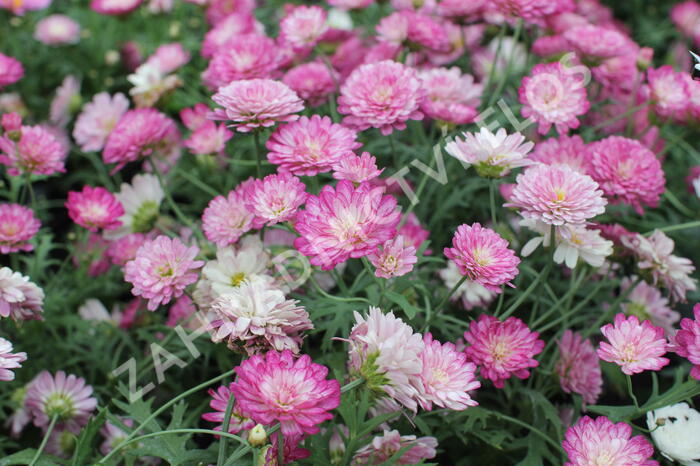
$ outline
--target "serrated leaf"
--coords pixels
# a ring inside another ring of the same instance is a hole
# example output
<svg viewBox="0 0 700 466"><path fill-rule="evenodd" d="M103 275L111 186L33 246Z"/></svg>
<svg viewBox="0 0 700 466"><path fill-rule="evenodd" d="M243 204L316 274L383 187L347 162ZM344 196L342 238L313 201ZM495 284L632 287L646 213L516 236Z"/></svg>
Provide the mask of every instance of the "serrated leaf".
<svg viewBox="0 0 700 466"><path fill-rule="evenodd" d="M400 306L406 315L409 319L413 319L421 310L415 306L408 302L408 301L404 295L391 291L386 291L385 295L389 300Z"/></svg>
<svg viewBox="0 0 700 466"><path fill-rule="evenodd" d="M80 466L88 464L88 458L92 451L96 451L91 446L92 442L102 426L106 422L107 410L103 409L97 415L90 419L90 420L86 427L82 429L77 439L76 445L72 460L72 466Z"/></svg>
<svg viewBox="0 0 700 466"><path fill-rule="evenodd" d="M0 466L13 466L18 465L25 466L30 464L36 454L37 449L26 449L14 454L1 459L0 460ZM41 457L35 462L35 466L50 466L63 465L67 464L66 461L42 451Z"/></svg>

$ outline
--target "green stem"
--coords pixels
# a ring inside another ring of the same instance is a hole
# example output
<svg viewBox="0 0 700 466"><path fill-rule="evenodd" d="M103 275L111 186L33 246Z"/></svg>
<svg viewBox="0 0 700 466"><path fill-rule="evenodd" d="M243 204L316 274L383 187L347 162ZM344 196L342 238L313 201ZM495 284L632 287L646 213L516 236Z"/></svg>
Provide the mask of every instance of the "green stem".
<svg viewBox="0 0 700 466"><path fill-rule="evenodd" d="M345 302L362 302L367 304L371 304L370 301L364 298L356 297L348 298L338 297L331 295L323 290L314 277L310 274L309 279L316 289L318 293L325 297L336 301Z"/></svg>
<svg viewBox="0 0 700 466"><path fill-rule="evenodd" d="M468 278L465 274L452 288L442 299L435 308L435 314L439 313L439 312L449 299L459 288Z"/></svg>
<svg viewBox="0 0 700 466"><path fill-rule="evenodd" d="M349 392L349 391L362 384L365 382L364 379L360 378L352 381L342 386L340 392L343 393Z"/></svg>
<svg viewBox="0 0 700 466"><path fill-rule="evenodd" d="M629 288L616 299L613 303L598 319L595 323L586 330L582 332L582 337L587 338L594 332L599 330L602 324L610 319L610 318L617 310L622 301L626 299L632 292L641 282L643 278L638 278Z"/></svg>
<svg viewBox="0 0 700 466"><path fill-rule="evenodd" d="M58 415L54 415L52 418L50 423L40 445L35 455L29 464L29 466L34 466L41 456L44 449L53 430L58 419Z"/></svg>
<svg viewBox="0 0 700 466"><path fill-rule="evenodd" d="M700 227L700 221L693 221L685 223L681 224L678 224L660 228L657 229L664 232L668 232L681 230ZM646 236L654 233L655 230L651 230L643 234Z"/></svg>
<svg viewBox="0 0 700 466"><path fill-rule="evenodd" d="M556 442L543 432L531 425L518 419L502 414L496 411L489 411L488 412L496 417L529 430L544 440L561 453L564 453L562 446Z"/></svg>
<svg viewBox="0 0 700 466"><path fill-rule="evenodd" d="M509 306L502 316L498 316L501 320L505 319L513 313L528 297L538 286L542 281L546 280L547 277L552 267L554 262L550 261L525 291L519 295L515 302Z"/></svg>
<svg viewBox="0 0 700 466"><path fill-rule="evenodd" d="M392 156L393 162L395 167L400 167L398 157L398 153L396 148L396 144L394 138L394 133L389 133L388 138L390 143L390 147L392 152Z"/></svg>
<svg viewBox="0 0 700 466"><path fill-rule="evenodd" d="M496 227L497 223L496 209L495 200L495 192L497 180L493 179L494 180L490 180L489 187L490 208L491 214L491 220L494 228Z"/></svg>
<svg viewBox="0 0 700 466"><path fill-rule="evenodd" d="M261 156L260 139L258 130L253 130L254 142L255 154L256 160L256 164L257 178L261 178L262 176Z"/></svg>
<svg viewBox="0 0 700 466"><path fill-rule="evenodd" d="M639 409L639 404L637 399L633 391L633 387L631 377L630 375L626 374L627 387L628 393L633 401L634 405L636 409Z"/></svg>
<svg viewBox="0 0 700 466"><path fill-rule="evenodd" d="M227 403L224 420L223 419L222 432L228 432L231 416L232 411L235 399L235 397L231 394ZM226 454L226 447L227 437L221 437L219 445L217 464L217 466L223 466L225 462Z"/></svg>
<svg viewBox="0 0 700 466"><path fill-rule="evenodd" d="M36 199L31 180L31 173L27 172L26 175L26 183L27 189L29 193L32 209L35 213L36 215Z"/></svg>
<svg viewBox="0 0 700 466"><path fill-rule="evenodd" d="M284 435L282 431L280 430L278 434L278 439L277 437L278 445L278 465L284 465Z"/></svg>

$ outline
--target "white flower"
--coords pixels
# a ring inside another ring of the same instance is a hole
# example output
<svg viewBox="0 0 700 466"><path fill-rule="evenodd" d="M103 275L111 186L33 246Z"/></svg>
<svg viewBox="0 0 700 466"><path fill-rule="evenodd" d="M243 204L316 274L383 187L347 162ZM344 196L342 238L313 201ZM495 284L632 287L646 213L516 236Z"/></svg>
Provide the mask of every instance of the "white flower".
<svg viewBox="0 0 700 466"><path fill-rule="evenodd" d="M687 466L700 466L700 412L689 407L687 403L680 403L665 407L647 413L647 425L651 432L651 437L663 456Z"/></svg>
<svg viewBox="0 0 700 466"><path fill-rule="evenodd" d="M162 95L171 90L179 86L181 82L177 76L171 75L164 76L161 70L156 64L150 63L144 63L137 68L134 73L127 76L127 80L134 86L129 92L133 97L138 107L149 107L155 104Z"/></svg>
<svg viewBox="0 0 700 466"><path fill-rule="evenodd" d="M83 319L98 322L107 322L118 325L121 320L121 313L116 306L110 315L108 311L102 302L97 299L92 298L85 301L78 309L78 313Z"/></svg>
<svg viewBox="0 0 700 466"><path fill-rule="evenodd" d="M519 133L508 135L503 127L494 134L487 128L483 127L478 133L463 133L464 141L458 138L447 144L445 148L448 154L469 165L474 165L479 175L493 178L505 176L512 168L525 166L533 163L525 157L535 145L531 142L525 142L525 137Z"/></svg>
<svg viewBox="0 0 700 466"><path fill-rule="evenodd" d="M327 22L328 26L334 29L351 31L353 28L353 23L352 19L350 15L347 11L336 8L332 8L328 11Z"/></svg>
<svg viewBox="0 0 700 466"><path fill-rule="evenodd" d="M487 307L498 293L491 291L479 283L466 279L459 287L451 297L452 300L461 299L463 306L466 310L470 310L476 307ZM438 274L445 283L446 289L451 290L463 277L459 271L458 266L452 261L447 262L447 268L439 270Z"/></svg>
<svg viewBox="0 0 700 466"><path fill-rule="evenodd" d="M120 192L114 195L124 208L125 213L120 219L122 226L116 230L105 232L105 238L110 239L115 239L134 232L146 233L151 231L158 216L160 205L164 198L165 194L156 176L149 174L139 174L134 177L131 184L122 183Z"/></svg>

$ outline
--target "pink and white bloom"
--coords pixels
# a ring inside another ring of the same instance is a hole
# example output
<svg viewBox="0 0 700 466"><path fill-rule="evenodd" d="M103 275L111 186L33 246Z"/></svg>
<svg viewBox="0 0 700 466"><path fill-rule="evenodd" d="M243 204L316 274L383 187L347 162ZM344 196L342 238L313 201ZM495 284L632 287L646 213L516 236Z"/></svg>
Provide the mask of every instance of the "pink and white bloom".
<svg viewBox="0 0 700 466"><path fill-rule="evenodd" d="M385 60L380 62L363 65L354 70L342 85L338 102L338 112L345 115L343 124L362 130L372 127L380 129L383 135L387 135L395 130L402 130L406 128L406 120L421 120L423 116L420 107L425 97L425 91L415 70L402 64L389 60Z"/></svg>
<svg viewBox="0 0 700 466"><path fill-rule="evenodd" d="M647 70L648 86L648 98L652 103L652 108L655 114L662 118L671 118L682 119L687 108L690 102L690 93L689 84L681 72L676 72L669 64L656 69L651 68Z"/></svg>
<svg viewBox="0 0 700 466"><path fill-rule="evenodd" d="M582 58L587 62L598 62L601 60L634 53L636 46L628 37L614 28L589 24L567 28L563 33L563 37L568 43L577 53Z"/></svg>
<svg viewBox="0 0 700 466"><path fill-rule="evenodd" d="M140 247L134 260L127 262L124 268L125 280L133 285L132 294L148 300L148 310L155 311L160 305L169 303L172 299L180 297L187 286L197 281L198 275L194 270L203 266L205 262L194 260L200 250L195 246L188 247L176 238L169 238L165 236L159 236L153 240L147 241Z"/></svg>
<svg viewBox="0 0 700 466"><path fill-rule="evenodd" d="M5 136L0 139L0 163L7 166L8 173L13 176L17 176L26 173L49 175L59 172L65 172L64 161L67 155L67 150L54 135L44 128L39 126L22 126L20 139L16 143Z"/></svg>
<svg viewBox="0 0 700 466"><path fill-rule="evenodd" d="M0 203L0 253L5 254L21 251L32 251L35 247L28 242L35 236L41 226L41 222L35 217L34 213L30 208L17 204Z"/></svg>
<svg viewBox="0 0 700 466"><path fill-rule="evenodd" d="M12 343L7 339L0 337L0 381L9 381L14 380L15 375L12 371L12 369L22 368L21 363L27 360L27 356L25 352L12 353L13 349Z"/></svg>
<svg viewBox="0 0 700 466"><path fill-rule="evenodd" d="M679 313L674 311L670 308L668 299L662 296L661 291L657 288L642 281L638 283L632 291L628 294L626 302L620 305L621 309L628 315L635 315L641 320L650 320L655 326L662 327L669 338L676 333L674 327L681 317ZM625 277L620 284L620 289L621 293L626 292L632 285L636 281L636 277Z"/></svg>
<svg viewBox="0 0 700 466"><path fill-rule="evenodd" d="M242 235L253 228L254 215L246 206L243 191L240 186L236 190L230 191L226 197L222 196L218 196L210 201L202 216L203 231L208 240L220 247L237 242Z"/></svg>
<svg viewBox="0 0 700 466"><path fill-rule="evenodd" d="M101 187L93 187L85 185L81 192L69 191L67 201L65 205L72 220L79 225L93 232L97 232L99 229L112 230L118 228L122 224L119 219L125 212L123 207L112 193Z"/></svg>
<svg viewBox="0 0 700 466"><path fill-rule="evenodd" d="M306 101L309 106L316 107L327 101L329 97L336 89L336 84L340 79L335 70L329 70L326 64L316 61L317 62L304 63L296 66L287 71L281 81L291 88L301 98Z"/></svg>
<svg viewBox="0 0 700 466"><path fill-rule="evenodd" d="M43 290L34 283L30 281L29 277L25 276L18 272L13 272L9 267L2 267L0 270L0 317L11 317L14 321L29 320L42 320L44 294Z"/></svg>
<svg viewBox="0 0 700 466"><path fill-rule="evenodd" d="M433 119L450 124L459 125L470 123L476 117L478 108L483 91L483 85L475 83L473 77L468 74L462 74L458 67L450 68L435 68L421 71L419 75L427 94L422 104L421 108L425 115Z"/></svg>
<svg viewBox="0 0 700 466"><path fill-rule="evenodd" d="M381 464L390 460L400 451L407 448L398 459L392 461L396 464L418 464L427 459L433 459L436 455L436 450L438 443L436 437L422 437L418 438L414 435L403 436L396 430L389 431L385 429L381 436L375 436L369 444L359 449L352 458L352 465L358 465Z"/></svg>
<svg viewBox="0 0 700 466"><path fill-rule="evenodd" d="M235 397L242 414L253 419L256 423L270 424L277 420L281 425L281 430L285 437L319 433L319 424L333 417L330 411L338 407L340 403L340 385L336 379L327 380L328 370L325 366L313 363L308 355L303 355L295 360L292 351L286 350L280 353L276 351L269 351L265 356L255 355L236 368L237 378L230 388Z"/></svg>
<svg viewBox="0 0 700 466"><path fill-rule="evenodd" d="M333 164L333 177L338 180L348 180L358 185L363 182L368 182L378 177L385 169L378 169L376 162L376 158L368 152L363 152L360 157L349 152Z"/></svg>
<svg viewBox="0 0 700 466"><path fill-rule="evenodd" d="M144 63L156 66L162 74L168 74L173 72L187 63L190 59L190 55L179 42L160 45L152 55Z"/></svg>
<svg viewBox="0 0 700 466"><path fill-rule="evenodd" d="M18 81L24 76L24 69L21 62L12 57L0 53L0 89Z"/></svg>
<svg viewBox="0 0 700 466"><path fill-rule="evenodd" d="M376 268L375 276L388 279L394 277L402 276L410 272L417 261L416 250L414 246L408 244L403 236L399 235L386 242L374 252L367 257Z"/></svg>
<svg viewBox="0 0 700 466"><path fill-rule="evenodd" d="M564 333L558 345L559 357L555 366L555 370L559 377L559 381L564 392L580 394L583 398L584 403L595 404L602 391L603 382L599 360L595 350L589 340L585 339L579 334L567 329Z"/></svg>
<svg viewBox="0 0 700 466"><path fill-rule="evenodd" d="M203 82L209 87L214 90L238 80L244 80L263 79L276 77L277 70L281 63L281 52L273 40L266 36L258 33L250 33L232 37L221 45L214 54L207 68L202 75Z"/></svg>
<svg viewBox="0 0 700 466"><path fill-rule="evenodd" d="M183 145L189 149L194 155L216 155L224 153L227 141L233 137L233 133L222 124L218 125L212 121L207 121L194 130L189 137L183 141Z"/></svg>
<svg viewBox="0 0 700 466"><path fill-rule="evenodd" d="M300 206L304 204L307 198L306 187L298 178L288 173L268 175L262 180L256 179L246 186L243 195L247 209L255 215L253 222L254 228L259 228L265 225L272 225L282 222L293 221Z"/></svg>
<svg viewBox="0 0 700 466"><path fill-rule="evenodd" d="M182 81L175 75L167 75L162 72L158 64L149 62L146 62L137 67L132 74L127 75L127 80L133 87L128 91L138 108L149 107L153 107L160 98L182 85Z"/></svg>
<svg viewBox="0 0 700 466"><path fill-rule="evenodd" d="M682 357L687 358L692 365L690 375L700 381L700 305L696 304L693 309L694 315L694 320L685 317L681 322L680 327L675 336L675 350L678 355Z"/></svg>
<svg viewBox="0 0 700 466"><path fill-rule="evenodd" d="M63 128L68 124L73 113L78 109L81 102L80 89L81 85L79 80L73 74L65 77L61 84L57 89L54 97L51 102L50 107L49 121L54 127Z"/></svg>
<svg viewBox="0 0 700 466"><path fill-rule="evenodd" d="M547 165L567 165L572 169L583 174L590 174L590 162L589 157L585 143L579 135L568 136L561 135L557 138L550 138L536 144L535 148L529 157L532 161L541 163Z"/></svg>
<svg viewBox="0 0 700 466"><path fill-rule="evenodd" d="M148 233L152 230L159 215L160 205L166 195L156 175L148 174L139 174L134 176L130 183L122 183L120 191L114 196L124 209L124 213L119 219L122 225L114 234L115 239L132 233Z"/></svg>
<svg viewBox="0 0 700 466"><path fill-rule="evenodd" d="M215 390L210 388L208 392L212 398L208 405L215 411L202 414L202 419L219 424L213 429L220 431L223 429L223 423L225 418L225 414L231 397L231 383L228 387L224 385L220 386ZM240 413L240 408L235 401L231 412L229 422L228 432L232 434L237 434L244 430L249 430L256 426L256 422L251 419L244 416Z"/></svg>
<svg viewBox="0 0 700 466"><path fill-rule="evenodd" d="M32 11L44 9L51 5L52 0L24 0L20 1L12 0L0 0L0 8L6 9L16 15L22 16L27 11Z"/></svg>
<svg viewBox="0 0 700 466"><path fill-rule="evenodd" d="M490 303L494 300L498 293L489 289L477 282L467 279L462 282L462 283L450 297L451 301L460 300L464 309L468 311L476 307L487 308ZM458 266L453 261L449 261L446 268L438 271L438 274L443 281L447 290L452 290L463 278Z"/></svg>
<svg viewBox="0 0 700 466"><path fill-rule="evenodd" d="M321 37L328 29L326 12L319 6L309 6L299 5L290 10L280 22L280 40L284 43L291 45L295 49L305 49L313 47Z"/></svg>
<svg viewBox="0 0 700 466"><path fill-rule="evenodd" d="M602 416L595 419L585 416L566 431L565 439L562 445L568 456L568 460L563 466L586 466L598 464L648 466L659 466L657 461L650 459L654 453L654 449L650 442L642 435L632 436L632 428L625 422L614 423L606 417Z"/></svg>
<svg viewBox="0 0 700 466"><path fill-rule="evenodd" d="M503 388L504 382L513 375L524 380L530 376L529 368L537 367L540 363L533 357L542 351L545 345L544 341L540 340L538 332L533 332L518 318L510 317L504 321L500 321L493 316L482 314L477 321L471 321L469 330L464 333L464 338L469 344L465 351L469 360L479 365L481 377L492 380L496 388Z"/></svg>
<svg viewBox="0 0 700 466"><path fill-rule="evenodd" d="M136 9L144 0L91 0L90 8L98 13L105 15L124 15Z"/></svg>
<svg viewBox="0 0 700 466"><path fill-rule="evenodd" d="M615 316L614 323L601 327L601 333L607 338L608 342L601 342L597 352L598 356L603 360L616 363L620 366L623 373L631 375L648 370L659 370L671 362L666 358L662 357L670 348L664 336L664 329L655 326L648 320L644 320L641 324L635 314L627 317L622 312Z"/></svg>
<svg viewBox="0 0 700 466"><path fill-rule="evenodd" d="M252 14L241 11L237 11L227 15L205 34L200 53L205 58L210 59L219 51L226 42L233 38L254 33L264 34L263 26L258 22Z"/></svg>
<svg viewBox="0 0 700 466"><path fill-rule="evenodd" d="M447 153L469 166L473 165L480 176L495 178L507 175L512 168L525 166L533 163L526 157L535 145L531 142L525 142L525 138L520 132L508 135L502 127L494 134L488 128L484 127L477 133L466 132L462 134L466 139L457 138L444 146Z"/></svg>
<svg viewBox="0 0 700 466"><path fill-rule="evenodd" d="M123 94L117 93L111 97L106 91L95 95L92 101L84 105L81 112L77 118L75 124L73 131L73 137L83 152L99 151L103 148L108 136L129 107L129 101Z"/></svg>
<svg viewBox="0 0 700 466"><path fill-rule="evenodd" d="M80 25L68 16L60 14L53 14L42 19L36 25L34 36L37 40L47 45L55 45L76 44L80 39Z"/></svg>

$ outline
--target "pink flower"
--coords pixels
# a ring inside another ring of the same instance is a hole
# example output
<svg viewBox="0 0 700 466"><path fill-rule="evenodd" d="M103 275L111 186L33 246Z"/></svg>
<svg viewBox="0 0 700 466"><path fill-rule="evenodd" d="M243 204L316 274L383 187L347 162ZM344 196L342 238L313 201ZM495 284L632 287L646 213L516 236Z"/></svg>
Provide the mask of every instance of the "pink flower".
<svg viewBox="0 0 700 466"><path fill-rule="evenodd" d="M411 211L406 221L397 234L401 235L411 244L418 250L419 250L424 241L428 239L430 232L421 226L421 223L415 214ZM432 250L426 249L423 254L428 255L432 254Z"/></svg>
<svg viewBox="0 0 700 466"><path fill-rule="evenodd" d="M406 120L420 120L424 117L420 110L420 106L425 98L425 92L415 70L404 65L388 60L379 62L363 65L354 70L341 87L341 94L338 100L338 112L346 115L342 123L363 130L371 127L379 128L383 135L389 135L394 129L401 130L406 129Z"/></svg>
<svg viewBox="0 0 700 466"><path fill-rule="evenodd" d="M102 92L94 96L93 100L85 105L77 119L73 131L73 136L75 140L84 152L99 151L104 147L105 142L117 123L128 109L129 105L129 101L123 94L118 93L111 97L107 92Z"/></svg>
<svg viewBox="0 0 700 466"><path fill-rule="evenodd" d="M39 230L41 223L34 215L32 210L18 204L12 204L0 203L0 253L5 254L20 251L30 251L35 248L29 242Z"/></svg>
<svg viewBox="0 0 700 466"><path fill-rule="evenodd" d="M146 235L139 233L130 233L109 243L106 253L113 264L122 267L128 262L134 259L138 250L147 239Z"/></svg>
<svg viewBox="0 0 700 466"><path fill-rule="evenodd" d="M359 157L351 153L346 154L333 164L333 168L334 172L333 177L339 180L349 180L356 184L369 181L378 177L385 169L379 170L376 164L376 158L367 152L363 152Z"/></svg>
<svg viewBox="0 0 700 466"><path fill-rule="evenodd" d="M504 284L510 285L510 281L517 276L519 259L512 250L508 248L508 242L491 229L483 228L480 223L475 223L471 226L464 224L459 226L452 241L453 248L444 248L444 255L455 262L463 275L493 291L498 291L499 287Z"/></svg>
<svg viewBox="0 0 700 466"><path fill-rule="evenodd" d="M361 9L366 7L374 3L374 0L328 0L328 3L332 6L340 8L346 10L357 9Z"/></svg>
<svg viewBox="0 0 700 466"><path fill-rule="evenodd" d="M123 15L129 13L137 8L144 0L91 0L90 8L98 13L106 15Z"/></svg>
<svg viewBox="0 0 700 466"><path fill-rule="evenodd" d="M394 277L402 276L410 272L417 261L415 246L407 245L405 238L398 234L396 237L387 241L379 248L368 256L371 263L376 267L375 276L388 279Z"/></svg>
<svg viewBox="0 0 700 466"><path fill-rule="evenodd" d="M542 25L545 17L558 13L573 10L574 8L573 2L566 0L491 0L491 9L508 17L515 18L523 18L526 22Z"/></svg>
<svg viewBox="0 0 700 466"><path fill-rule="evenodd" d="M232 382L228 387L224 385L220 386L215 390L209 388L208 393L212 398L209 405L214 411L202 414L202 419L211 422L220 423L213 429L221 432L227 408L231 395L230 387L234 384ZM252 429L257 424L253 420L242 415L238 403L234 402L230 417L229 423L228 432L232 434L237 434L242 431Z"/></svg>
<svg viewBox="0 0 700 466"><path fill-rule="evenodd" d="M68 16L60 14L53 14L39 21L36 25L34 36L37 40L47 45L55 45L74 44L79 42L80 38L80 25Z"/></svg>
<svg viewBox="0 0 700 466"><path fill-rule="evenodd" d="M186 64L190 59L190 55L178 41L174 43L164 44L160 45L152 55L147 59L145 63L154 66L164 75L171 73Z"/></svg>
<svg viewBox="0 0 700 466"><path fill-rule="evenodd" d="M425 347L421 353L422 365L422 371L420 375L424 391L420 395L419 402L424 409L431 410L433 403L439 407L455 410L463 410L479 404L470 397L469 392L477 389L482 385L476 380L475 373L477 368L475 364L467 361L467 357L465 353L456 349L454 343L447 343L443 344L433 339L431 333L426 333L423 339Z"/></svg>
<svg viewBox="0 0 700 466"><path fill-rule="evenodd" d="M587 466L597 464L648 466L658 466L658 462L650 459L654 453L654 448L647 439L640 435L630 438L632 434L632 429L627 423L621 422L615 424L606 417L602 416L595 419L585 416L566 431L565 439L562 445L568 456L568 461L563 466Z"/></svg>
<svg viewBox="0 0 700 466"><path fill-rule="evenodd" d="M306 6L303 5L292 8L280 22L280 39L285 43L289 44L295 49L304 49L313 47L322 35L327 31L328 27L326 20L326 12L321 8L317 6Z"/></svg>
<svg viewBox="0 0 700 466"><path fill-rule="evenodd" d="M24 76L24 69L21 62L12 57L0 53L0 89L18 81Z"/></svg>
<svg viewBox="0 0 700 466"><path fill-rule="evenodd" d="M682 119L690 101L690 91L687 82L682 73L676 72L669 64L656 69L651 68L647 70L648 86L648 97L652 103L654 112L661 118L673 118Z"/></svg>
<svg viewBox="0 0 700 466"><path fill-rule="evenodd" d="M265 145L269 151L267 157L270 162L277 165L280 172L289 172L293 174L310 176L329 171L342 158L361 146L356 140L356 132L338 124L334 124L330 118L314 115L310 118L302 117L297 121L277 128Z"/></svg>
<svg viewBox="0 0 700 466"><path fill-rule="evenodd" d="M6 136L0 139L0 162L8 167L7 171L11 175L16 176L26 173L49 175L59 172L65 172L64 161L67 155L67 151L56 138L47 130L39 126L22 126L20 139L16 144Z"/></svg>
<svg viewBox="0 0 700 466"><path fill-rule="evenodd" d="M249 211L245 204L243 192L240 188L235 191L229 192L227 196L218 196L212 199L203 213L202 220L204 233L208 240L214 242L217 246L222 247L237 242L242 235L251 229L254 217L253 213Z"/></svg>
<svg viewBox="0 0 700 466"><path fill-rule="evenodd" d="M117 200L112 193L101 187L94 188L86 185L81 192L69 191L67 201L65 205L72 220L79 225L93 232L97 232L99 229L112 230L118 228L122 223L119 219L124 213L124 208Z"/></svg>
<svg viewBox="0 0 700 466"><path fill-rule="evenodd" d="M590 174L591 167L586 145L579 135L568 136L561 135L557 138L550 138L536 144L534 150L530 156L531 160L547 165L567 165L573 170L585 174Z"/></svg>
<svg viewBox="0 0 700 466"><path fill-rule="evenodd" d="M323 187L318 196L309 195L306 204L306 209L298 213L295 227L301 236L295 240L295 247L303 254L310 258L311 264L319 266L324 270L329 270L351 258L357 258L367 256L378 246L394 236L396 227L401 219L395 198L383 195L384 189L380 187L373 188L365 182L356 187L348 180L341 180L335 189L328 185Z"/></svg>
<svg viewBox="0 0 700 466"><path fill-rule="evenodd" d="M658 371L669 363L669 359L661 357L668 351L669 346L664 336L664 330L651 324L647 319L640 324L638 318L633 315L626 318L622 312L615 316L614 324L608 324L599 329L609 342L601 342L597 352L598 356L604 361L617 363L624 374L631 375L648 370Z"/></svg>
<svg viewBox="0 0 700 466"><path fill-rule="evenodd" d="M685 317L681 322L680 327L675 336L675 351L679 356L687 358L693 366L691 370L690 375L696 379L700 380L700 305L696 304L693 309L695 321Z"/></svg>
<svg viewBox="0 0 700 466"><path fill-rule="evenodd" d="M532 70L530 76L524 77L519 90L520 101L523 105L521 112L524 117L534 119L539 125L538 132L545 135L550 129L553 124L560 134L566 134L568 130L578 128L579 124L577 117L586 113L590 106L587 97L586 89L581 81L574 72L564 68L560 62L546 64L538 64Z"/></svg>
<svg viewBox="0 0 700 466"><path fill-rule="evenodd" d="M303 103L296 94L283 83L267 79L236 80L226 86L220 88L212 98L217 104L221 105L224 109L216 109L213 115L213 119L220 120L230 120L239 132L248 132L261 127L271 127L277 122L286 122L298 119L297 112L303 110Z"/></svg>
<svg viewBox="0 0 700 466"><path fill-rule="evenodd" d="M555 367L563 391L567 393L576 393L581 395L586 404L595 404L602 391L603 381L598 357L590 341L582 338L580 334L567 329L564 333L559 343L559 358Z"/></svg>
<svg viewBox="0 0 700 466"><path fill-rule="evenodd" d="M680 320L680 314L672 310L669 306L669 302L667 298L663 297L660 290L642 281L636 285L634 289L628 294L627 301L619 306L628 315L635 315L641 320L650 320L653 325L663 328L669 338L675 333L674 324ZM636 281L636 277L625 277L620 284L620 289L621 293L626 292L632 285Z"/></svg>
<svg viewBox="0 0 700 466"><path fill-rule="evenodd" d="M307 198L306 187L298 178L288 173L267 175L263 180L256 179L248 185L243 194L246 206L255 216L253 223L254 228L259 228L266 224L271 225L287 221L294 221L297 211Z"/></svg>
<svg viewBox="0 0 700 466"><path fill-rule="evenodd" d="M44 291L34 283L30 281L29 277L23 275L18 272L13 272L9 267L2 267L0 270L0 317L11 317L14 321L29 320L43 320L42 313L43 311Z"/></svg>
<svg viewBox="0 0 700 466"><path fill-rule="evenodd" d="M523 217L538 220L550 225L563 225L568 223L579 224L585 223L589 219L604 212L606 203L602 191L598 189L598 184L590 177L573 170L567 166L535 164L516 177L516 184L511 195L511 201L504 206L518 208Z"/></svg>
<svg viewBox="0 0 700 466"><path fill-rule="evenodd" d="M435 458L436 454L437 440L435 437L421 437L417 439L415 435L401 436L397 430L390 431L385 429L382 436L375 436L369 444L357 450L352 460L352 465L376 465L391 461L392 464L416 464L423 463L423 460ZM403 450L403 452L398 459L394 459L395 454Z"/></svg>
<svg viewBox="0 0 700 466"><path fill-rule="evenodd" d="M252 14L257 5L257 0L187 0L199 4L208 4L206 14L207 21L212 25L216 25L223 21L227 16L233 13L244 14Z"/></svg>
<svg viewBox="0 0 700 466"><path fill-rule="evenodd" d="M74 375L67 375L62 371L58 371L54 377L47 371L42 371L29 386L25 402L31 413L34 425L41 428L45 431L53 417L57 415L58 421L57 426L61 429L66 429L77 435L81 428L86 425L90 416L97 405L97 399L91 396L93 392L92 386L86 385L84 378L79 378Z"/></svg>
<svg viewBox="0 0 700 466"><path fill-rule="evenodd" d="M148 309L153 312L162 304L166 304L174 298L181 296L187 286L197 281L198 275L194 270L204 265L203 261L193 260L200 250L195 246L188 247L176 238L169 238L165 236L159 236L153 240L146 241L139 249L135 259L126 263L124 268L125 280L133 285L132 294L148 299Z"/></svg>
<svg viewBox="0 0 700 466"><path fill-rule="evenodd" d="M627 54L631 52L634 53L635 45L628 37L613 28L589 24L568 28L563 34L565 39L583 59L589 61L605 59Z"/></svg>
<svg viewBox="0 0 700 466"><path fill-rule="evenodd" d="M495 387L502 388L505 381L513 375L521 379L526 379L530 376L529 368L536 367L540 364L534 357L544 349L544 341L538 339L539 333L531 331L519 318L511 317L502 322L492 316L481 314L478 321L471 321L469 330L464 333L464 338L469 344L465 351L469 360L477 364L480 368L481 376L493 381Z"/></svg>
<svg viewBox="0 0 700 466"><path fill-rule="evenodd" d="M474 165L477 172L480 176L496 178L505 176L514 168L528 165L532 162L526 156L535 144L531 142L525 142L525 137L519 132L509 135L502 127L494 134L489 129L484 127L477 133L463 132L464 140L457 138L445 146L445 151L465 164Z"/></svg>
<svg viewBox="0 0 700 466"><path fill-rule="evenodd" d="M208 155L223 154L227 141L233 137L233 133L226 128L223 124L218 125L211 121L207 121L194 130L188 139L183 141L183 145L189 149L193 154L200 155Z"/></svg>
<svg viewBox="0 0 700 466"><path fill-rule="evenodd" d="M235 37L255 33L262 35L264 32L262 26L256 21L254 16L246 12L235 12L228 15L207 32L202 43L201 54L204 58L212 58L222 47L227 41Z"/></svg>
<svg viewBox="0 0 700 466"><path fill-rule="evenodd" d="M104 439L99 448L100 452L104 455L107 455L117 445L123 441L127 437L127 433L121 428L111 422L106 421L100 429L100 433ZM126 427L133 428L134 423L132 419L119 417L119 419Z"/></svg>
<svg viewBox="0 0 700 466"><path fill-rule="evenodd" d="M450 68L435 68L423 71L419 75L427 94L427 98L422 103L421 110L429 117L442 122L458 125L470 123L477 116L477 111L483 91L483 85L475 83L473 77L468 74L462 74L458 67Z"/></svg>
<svg viewBox="0 0 700 466"><path fill-rule="evenodd" d="M185 108L180 111L179 115L182 122L188 129L195 131L204 125L208 120L207 116L210 110L206 104L202 103L197 103L192 107Z"/></svg>
<svg viewBox="0 0 700 466"><path fill-rule="evenodd" d="M653 152L636 140L626 138L618 136L612 136L589 145L588 150L590 162L590 175L599 185L612 204L621 202L632 205L639 214L643 214L643 205L657 208L659 199L665 188L665 177L659 161Z"/></svg>
<svg viewBox="0 0 700 466"><path fill-rule="evenodd" d="M203 73L202 78L205 84L211 88L216 89L237 80L247 80L267 78L273 78L281 60L280 53L273 40L261 34L253 33L233 37L224 43L215 53L207 68Z"/></svg>
<svg viewBox="0 0 700 466"><path fill-rule="evenodd" d="M21 368L21 363L27 360L27 356L25 352L13 353L12 354L13 346L11 342L4 338L0 337L0 381L9 381L14 380L15 376L11 369Z"/></svg>
<svg viewBox="0 0 700 466"><path fill-rule="evenodd" d="M269 351L265 356L255 355L236 368L237 378L230 386L231 392L235 395L242 414L251 418L258 423L269 424L278 421L281 425L281 431L285 437L319 433L318 425L334 416L330 412L340 404L340 387L337 379L327 380L328 369L321 365L313 363L307 354L295 360L291 351L287 350L280 353L276 351Z"/></svg>
<svg viewBox="0 0 700 466"><path fill-rule="evenodd" d="M311 62L298 65L288 70L281 81L287 85L312 107L319 106L329 99L327 98L336 90L336 82L340 80L336 72L329 70L327 65L319 62Z"/></svg>
<svg viewBox="0 0 700 466"><path fill-rule="evenodd" d="M20 1L12 0L0 0L0 8L6 9L10 11L14 14L19 16L23 15L26 11L39 10L46 8L52 3L52 0L24 0Z"/></svg>
<svg viewBox="0 0 700 466"><path fill-rule="evenodd" d="M147 157L160 156L167 156L173 151L173 147L179 143L180 134L174 121L162 113L152 108L141 108L128 111L123 115L107 138L103 153L103 161L107 164L113 163L117 164L113 172L121 170L126 164Z"/></svg>

